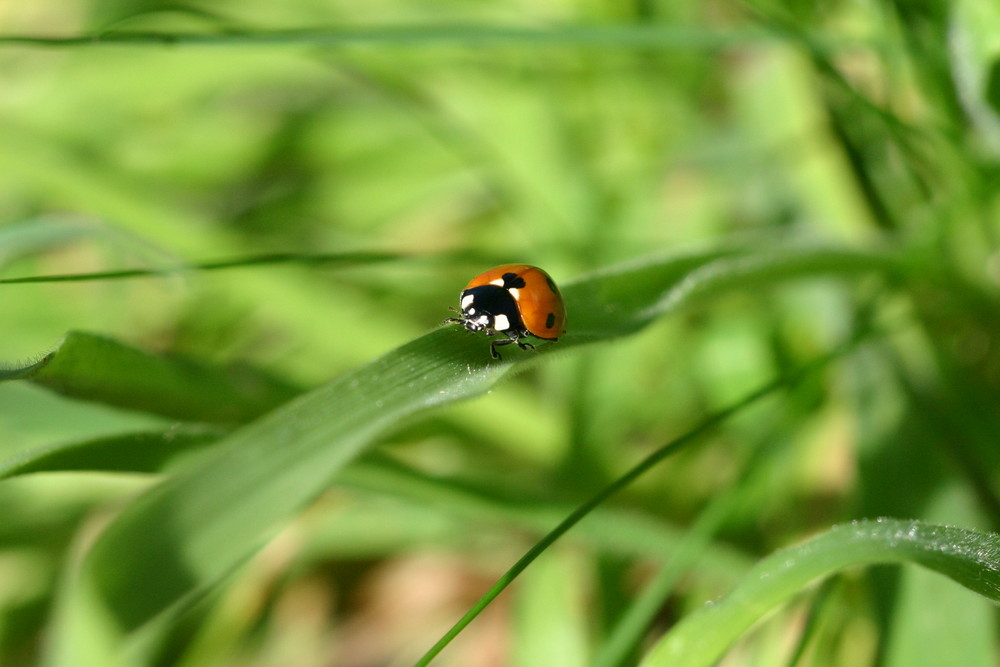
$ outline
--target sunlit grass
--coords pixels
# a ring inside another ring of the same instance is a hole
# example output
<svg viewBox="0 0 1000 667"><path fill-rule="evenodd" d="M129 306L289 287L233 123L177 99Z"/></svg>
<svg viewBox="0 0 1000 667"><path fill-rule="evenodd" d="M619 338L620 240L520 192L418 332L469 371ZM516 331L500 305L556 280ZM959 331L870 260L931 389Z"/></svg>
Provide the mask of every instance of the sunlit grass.
<svg viewBox="0 0 1000 667"><path fill-rule="evenodd" d="M183 11L155 11L138 2L14 3L0 17L0 284L4 325L0 335L0 472L0 497L6 518L0 550L0 664L74 664L124 655L142 664L222 665L414 664L518 561L589 498L601 500L550 549L442 651L435 665L638 664L657 641L676 647L697 626L722 633L703 603L747 589L775 551L815 535L847 557L836 524L880 517L962 527L985 545L1000 522L995 434L1000 432L1000 281L996 189L1000 120L994 88L1000 13L984 2L922 7L899 3L404 3L386 0L361 6L298 0L286 3L187 3ZM697 641L729 664L855 665L880 657L885 665L992 664L997 651L994 607L953 581L929 578L911 564L842 574L818 590L796 579L778 616L742 618L725 639ZM541 265L563 286L570 308L567 338L503 367L490 365L487 341L438 327L470 276L511 260ZM710 417L860 336L858 348L718 422ZM658 447L707 422L697 446L676 452L635 479L623 476ZM970 534L929 528L928 549L957 549ZM997 564L988 556L945 573L966 584Z"/></svg>

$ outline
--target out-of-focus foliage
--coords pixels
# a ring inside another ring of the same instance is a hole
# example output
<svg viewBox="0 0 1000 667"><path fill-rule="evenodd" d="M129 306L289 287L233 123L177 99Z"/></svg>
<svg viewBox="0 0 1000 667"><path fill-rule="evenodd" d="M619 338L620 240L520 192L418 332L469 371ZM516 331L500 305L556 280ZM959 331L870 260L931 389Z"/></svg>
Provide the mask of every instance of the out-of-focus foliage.
<svg viewBox="0 0 1000 667"><path fill-rule="evenodd" d="M799 368L854 335L863 341L823 369L745 409L599 507L441 653L441 665L633 664L674 623L768 566L767 554L847 520L885 516L970 528L986 545L1000 522L1000 296L1000 11L977 1L904 3L655 0L491 3L321 0L159 3L138 0L0 5L0 360L0 508L0 664L85 664L89 655L160 665L402 665L414 663L537 538L645 455L780 374ZM953 582L910 566L844 572L792 599L728 650L724 665L993 664L998 648L992 604ZM472 274L509 260L541 265L565 287L570 334L535 357L512 350L509 367L490 364L486 340L436 328ZM20 283L3 279L131 270L164 271L132 279ZM918 545L943 551L966 544L945 529ZM125 653L114 642L123 619L132 624ZM377 253L380 262L309 261ZM302 260L270 265L252 259L279 255Z"/></svg>

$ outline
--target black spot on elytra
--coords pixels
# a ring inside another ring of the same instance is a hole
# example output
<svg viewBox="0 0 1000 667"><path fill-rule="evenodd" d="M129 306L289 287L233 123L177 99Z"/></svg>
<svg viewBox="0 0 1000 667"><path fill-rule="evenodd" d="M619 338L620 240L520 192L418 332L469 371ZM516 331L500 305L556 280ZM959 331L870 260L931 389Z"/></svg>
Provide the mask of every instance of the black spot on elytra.
<svg viewBox="0 0 1000 667"><path fill-rule="evenodd" d="M550 289L554 294L558 295L559 293L558 289L556 285L550 276L546 275L545 278L548 285Z"/></svg>
<svg viewBox="0 0 1000 667"><path fill-rule="evenodd" d="M546 323L545 325L547 329L551 329L555 323L555 313L551 312L547 316Z"/></svg>
<svg viewBox="0 0 1000 667"><path fill-rule="evenodd" d="M526 284L523 278L513 273L506 273L501 276L504 282L504 288L509 289L514 288L519 289L524 288Z"/></svg>

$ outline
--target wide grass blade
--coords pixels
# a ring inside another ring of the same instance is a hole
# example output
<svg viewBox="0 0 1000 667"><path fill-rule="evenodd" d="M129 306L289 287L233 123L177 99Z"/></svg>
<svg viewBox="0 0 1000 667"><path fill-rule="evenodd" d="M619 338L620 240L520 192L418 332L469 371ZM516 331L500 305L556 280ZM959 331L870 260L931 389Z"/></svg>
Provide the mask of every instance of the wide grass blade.
<svg viewBox="0 0 1000 667"><path fill-rule="evenodd" d="M247 421L288 400L297 393L293 388L247 368L219 369L192 361L153 355L106 337L83 332L70 332L56 349L37 361L0 369L0 380L27 380L67 396L188 421L240 423Z"/></svg>
<svg viewBox="0 0 1000 667"><path fill-rule="evenodd" d="M912 521L881 519L873 521L862 521L836 527L802 545L778 552L762 561L750 571L729 595L683 620L653 648L642 663L643 667L708 667L715 664L733 642L770 611L817 580L848 567L886 563L904 563L920 565L940 573L995 602L1000 602L1000 535Z"/></svg>
<svg viewBox="0 0 1000 667"><path fill-rule="evenodd" d="M359 454L373 439L421 410L484 393L515 365L587 342L604 341L635 330L673 307L711 291L710 284L744 286L753 279L742 262L739 282L728 282L725 264L699 274L694 272L735 252L714 250L675 256L657 256L612 269L564 286L572 332L557 343L539 345L536 352L509 351L502 362L491 361L484 340L454 326L442 327L287 404L231 434L197 466L185 470L156 487L125 509L100 537L82 563L77 586L71 588L63 611L82 610L91 606L72 596L78 593L99 604L109 622L99 627L127 637L172 606L200 595L253 553L278 527L322 491L341 468ZM792 267L797 275L848 274L859 269L886 273L896 266L891 256L843 249L789 247L783 252L770 252L756 266L759 280L786 279ZM63 613L64 626L57 636L65 639L80 636L81 613ZM73 655L63 644L57 654ZM117 640L93 644L113 647Z"/></svg>
<svg viewBox="0 0 1000 667"><path fill-rule="evenodd" d="M415 665L422 667L427 665L529 566L554 543L608 499L629 485L668 457L692 445L727 420L781 388L791 385L844 354L860 341L865 332L859 331L857 335L832 352L817 359L812 363L785 377L780 377L760 387L729 406L708 416L682 435L656 449L632 467L624 474L579 505L532 547L497 580L494 584L446 634L433 645Z"/></svg>
<svg viewBox="0 0 1000 667"><path fill-rule="evenodd" d="M28 221L8 224L0 228L0 266L6 265L8 262L64 246L86 237L100 235L101 229L74 223L71 219L55 216L46 216Z"/></svg>
<svg viewBox="0 0 1000 667"><path fill-rule="evenodd" d="M38 450L31 450L0 463L0 480L17 476L41 472L67 472L74 471L152 473L161 472L165 465L181 454L204 447L221 437L224 431L208 427L179 425L163 431L129 433L58 445Z"/></svg>

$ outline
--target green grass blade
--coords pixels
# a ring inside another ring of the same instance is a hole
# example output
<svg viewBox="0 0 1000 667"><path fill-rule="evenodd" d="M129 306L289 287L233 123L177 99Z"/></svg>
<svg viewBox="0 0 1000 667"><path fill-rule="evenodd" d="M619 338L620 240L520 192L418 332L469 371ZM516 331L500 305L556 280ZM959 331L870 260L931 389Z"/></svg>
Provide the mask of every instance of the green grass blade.
<svg viewBox="0 0 1000 667"><path fill-rule="evenodd" d="M538 560L535 568L525 574L515 594L514 605L514 625L509 664L513 667L535 667L540 664L552 667L575 667L589 663L586 653L588 622L586 611L589 607L589 585L594 574L586 566L586 561L571 550L554 549Z"/></svg>
<svg viewBox="0 0 1000 667"><path fill-rule="evenodd" d="M73 223L71 219L58 216L45 216L28 221L0 226L0 267L12 260L60 247L86 237L99 235L100 230Z"/></svg>
<svg viewBox="0 0 1000 667"><path fill-rule="evenodd" d="M698 276L692 272L732 252L710 251L679 256L658 256L612 269L564 286L572 332L558 343L540 344L535 352L510 351L503 362L491 361L485 340L452 325L440 328L285 405L228 436L203 462L165 481L123 511L98 540L83 563L78 591L98 595L116 631L128 636L170 607L203 593L256 550L273 531L329 485L334 475L380 434L422 410L484 393L515 365L537 359L555 349L564 350L583 343L610 339L637 329L669 309L705 294L699 286L726 285L727 263ZM783 268L793 267L803 276L862 266L867 270L888 271L895 265L890 257L852 251L795 247L771 254L756 266L762 280L775 276L788 277ZM744 288L749 277L744 271L736 285ZM67 609L83 608L70 599ZM76 636L71 626L61 636ZM73 614L65 622L73 626Z"/></svg>
<svg viewBox="0 0 1000 667"><path fill-rule="evenodd" d="M75 274L0 278L0 285L70 282L83 282L163 276L201 271L213 271L287 264L295 264L332 266L350 266L398 260L401 256L389 253L358 252L354 253L309 254L305 253L272 253L205 262L154 268L139 268Z"/></svg>
<svg viewBox="0 0 1000 667"><path fill-rule="evenodd" d="M731 516L740 508L751 502L759 487L771 483L770 467L763 465L772 458L787 454L787 450L778 445L758 448L747 462L742 480L717 494L699 514L657 574L653 576L610 632L607 641L593 660L594 667L615 667L628 664L634 651L641 643L651 624L681 577L701 558L712 543L714 536Z"/></svg>
<svg viewBox="0 0 1000 667"><path fill-rule="evenodd" d="M786 377L781 377L760 387L729 406L705 418L695 426L679 437L653 451L621 476L577 507L530 549L512 566L498 580L446 634L433 645L417 663L415 667L425 667L505 589L533 562L554 543L608 499L629 485L665 459L692 444L730 418L779 389L793 384L807 375L837 358L858 343L862 335L860 331L858 336L848 341L841 347Z"/></svg>
<svg viewBox="0 0 1000 667"><path fill-rule="evenodd" d="M516 489L518 503L513 503L507 493L498 494L471 482L444 478L420 472L374 452L358 460L337 476L338 484L371 496L395 499L408 507L421 507L437 515L452 517L463 525L497 525L506 528L514 526L534 534L543 535L576 509L572 503L527 490ZM638 512L632 508L596 507L575 529L574 536L578 542L598 551L630 558L656 558L665 551L674 550L686 535L683 529L663 521L660 517ZM701 564L716 575L735 582L736 576L751 566L744 552L726 545L716 544L702 555Z"/></svg>
<svg viewBox="0 0 1000 667"><path fill-rule="evenodd" d="M205 446L221 437L222 432L216 429L197 426L177 426L164 431L130 433L64 444L38 450L29 451L0 463L0 480L27 474L43 472L67 472L71 471L149 473L160 472L166 464L179 455Z"/></svg>
<svg viewBox="0 0 1000 667"><path fill-rule="evenodd" d="M379 433L416 411L485 391L511 364L491 364L482 340L449 328L437 330L296 400L230 435L202 465L170 478L125 510L100 538L85 560L76 593L89 597L96 595L114 622L112 628L126 636L174 604L202 593L252 553L276 528L324 489L335 473ZM70 614L62 631L66 638L78 636L79 615ZM93 606L72 598L66 602L68 609L84 609ZM135 595L136 586L143 588L143 595Z"/></svg>
<svg viewBox="0 0 1000 667"><path fill-rule="evenodd" d="M33 35L0 35L0 45L23 45L48 48L83 47L105 44L121 44L155 46L213 46L332 47L356 45L408 46L430 44L474 45L478 48L514 46L686 50L712 50L765 41L781 41L785 36L765 29L745 29L738 31L709 30L699 27L642 24L624 25L568 25L549 29L517 26L426 24L271 31L165 32L121 31L66 37L48 37ZM835 49L843 46L818 37L815 41L817 49Z"/></svg>
<svg viewBox="0 0 1000 667"><path fill-rule="evenodd" d="M1000 602L1000 535L912 521L881 519L838 526L800 546L778 552L762 561L750 571L729 595L683 620L653 648L642 663L643 667L708 667L716 663L731 644L766 614L816 580L848 567L885 563L907 563L920 565L940 573L995 602Z"/></svg>
<svg viewBox="0 0 1000 667"><path fill-rule="evenodd" d="M929 570L921 568L906 568L899 574L892 604L892 613L886 616L886 647L882 660L883 667L934 667L951 663L963 665L989 665L996 662L995 605ZM973 492L955 477L930 494L921 516L930 523L958 523L962 525L990 525Z"/></svg>
<svg viewBox="0 0 1000 667"><path fill-rule="evenodd" d="M295 390L248 369L217 369L190 361L152 355L109 338L82 332L70 332L57 349L35 362L0 369L0 380L27 380L67 396L189 421L218 422L243 422L258 416L295 395Z"/></svg>
<svg viewBox="0 0 1000 667"><path fill-rule="evenodd" d="M892 253L875 250L859 250L830 246L788 245L752 254L742 253L735 249L670 257L655 256L632 262L599 273L588 280L568 283L563 290L570 312L570 331L565 340L570 342L600 340L637 331L653 320L682 304L702 302L714 295L728 291L776 284L790 279L828 275L849 276L861 273L877 272L889 278L903 270ZM642 288L648 283L669 286L654 296Z"/></svg>

